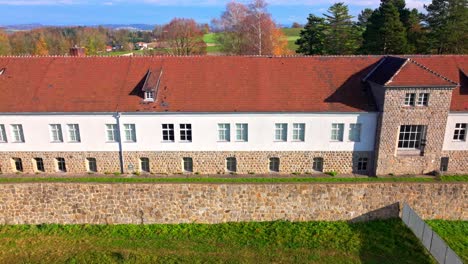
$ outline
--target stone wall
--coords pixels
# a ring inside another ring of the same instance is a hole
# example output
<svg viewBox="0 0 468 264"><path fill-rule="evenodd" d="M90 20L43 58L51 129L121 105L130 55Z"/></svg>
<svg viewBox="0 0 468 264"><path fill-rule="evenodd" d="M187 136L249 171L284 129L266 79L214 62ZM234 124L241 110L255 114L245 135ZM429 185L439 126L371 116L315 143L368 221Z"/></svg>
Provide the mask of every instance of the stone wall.
<svg viewBox="0 0 468 264"><path fill-rule="evenodd" d="M452 173L453 174L467 174L468 172L468 150L466 151L445 151L442 153L442 157L449 157L448 174Z"/></svg>
<svg viewBox="0 0 468 264"><path fill-rule="evenodd" d="M452 93L452 89L436 88L427 89L407 88L381 88L385 89L385 99L377 130L376 153L376 160L375 171L377 175L397 174L425 174L439 169L445 133L445 129L451 101ZM418 151L410 153L404 153L397 148L400 125L422 125L427 126L426 144L423 155ZM429 93L429 102L428 106L404 106L404 102L406 93L416 93L416 101L418 93Z"/></svg>
<svg viewBox="0 0 468 264"><path fill-rule="evenodd" d="M178 152L161 151L157 152L124 152L124 172L129 173L140 170L140 158L148 158L150 162L150 172L155 173L179 173L183 171L182 161L183 157L191 157L193 161L193 172L198 172L202 174L226 174L226 158L235 157L237 161L237 173L241 174L254 173L269 173L269 158L274 157L280 158L280 173L289 173L298 172L302 173L313 172L312 165L314 157L322 157L324 161L323 166L323 171L336 171L340 173L356 173L367 174L366 170L357 172L357 164L360 157L368 157L368 171L372 171L373 159L373 152L330 151L326 152L287 151L269 152L254 151L250 152L217 152L213 151L207 152ZM46 173L57 173L56 157L61 157L65 159L68 173L85 173L87 169L86 158L96 158L98 173L112 172L120 172L119 152L13 152L0 152L0 166L3 173L15 173L12 158L22 158L24 173L36 173L34 157L43 157ZM129 171L128 165L132 165L134 169Z"/></svg>
<svg viewBox="0 0 468 264"><path fill-rule="evenodd" d="M420 215L426 219L468 220L468 183L380 183L332 184L104 184L50 183L23 183L21 184L0 184L0 224L35 224L48 223L71 224L109 224L190 223L215 223L237 221L262 221L281 220L300 221L323 220L331 221L342 220L365 220L398 216L398 207L395 203L406 202Z"/></svg>

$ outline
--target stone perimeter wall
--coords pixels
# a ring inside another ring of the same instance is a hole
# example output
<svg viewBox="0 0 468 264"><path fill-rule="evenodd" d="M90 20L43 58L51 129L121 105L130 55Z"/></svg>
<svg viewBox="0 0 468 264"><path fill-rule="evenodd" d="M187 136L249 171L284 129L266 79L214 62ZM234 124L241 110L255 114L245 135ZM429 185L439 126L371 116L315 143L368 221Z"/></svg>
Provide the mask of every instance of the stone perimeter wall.
<svg viewBox="0 0 468 264"><path fill-rule="evenodd" d="M71 224L139 224L162 223L219 223L223 222L283 220L298 221L325 220L329 221L344 220L365 220L397 217L399 210L397 202L407 202L420 215L425 219L468 220L468 183L366 183L344 184L126 184L44 183L22 183L20 184L0 184L0 224L35 224L48 223Z"/></svg>

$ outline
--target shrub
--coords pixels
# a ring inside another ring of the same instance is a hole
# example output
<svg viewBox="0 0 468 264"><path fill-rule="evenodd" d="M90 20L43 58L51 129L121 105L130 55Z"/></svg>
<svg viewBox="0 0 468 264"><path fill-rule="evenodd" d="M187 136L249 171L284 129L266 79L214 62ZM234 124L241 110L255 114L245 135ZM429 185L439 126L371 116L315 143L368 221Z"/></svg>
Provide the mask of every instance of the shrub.
<svg viewBox="0 0 468 264"><path fill-rule="evenodd" d="M113 175L116 176L120 176L121 174L121 172L114 172Z"/></svg>
<svg viewBox="0 0 468 264"><path fill-rule="evenodd" d="M133 174L137 176L140 176L140 172L138 171L134 171Z"/></svg>
<svg viewBox="0 0 468 264"><path fill-rule="evenodd" d="M249 171L248 174L253 175L255 174L255 172Z"/></svg>
<svg viewBox="0 0 468 264"><path fill-rule="evenodd" d="M195 175L200 175L200 172L197 171L196 173L195 171Z"/></svg>
<svg viewBox="0 0 468 264"><path fill-rule="evenodd" d="M300 175L302 173L298 172L292 172L293 175Z"/></svg>
<svg viewBox="0 0 468 264"><path fill-rule="evenodd" d="M334 177L334 176L338 175L338 172L334 171L328 171L330 172L325 172L325 174L329 175Z"/></svg>

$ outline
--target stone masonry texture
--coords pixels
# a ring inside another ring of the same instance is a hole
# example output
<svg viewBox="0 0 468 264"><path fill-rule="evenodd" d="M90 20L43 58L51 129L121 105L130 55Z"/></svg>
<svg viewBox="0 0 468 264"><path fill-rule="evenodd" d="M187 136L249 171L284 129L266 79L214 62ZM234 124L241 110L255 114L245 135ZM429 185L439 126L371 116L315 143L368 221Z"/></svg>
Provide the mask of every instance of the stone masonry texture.
<svg viewBox="0 0 468 264"><path fill-rule="evenodd" d="M397 174L425 174L439 169L446 126L452 95L452 89L436 88L427 89L419 88L385 88L385 94L384 109L380 116L377 132L376 153L376 165L375 167L377 175ZM405 154L397 148L400 125L422 125L427 126L426 145L423 156L419 153ZM406 93L415 93L417 98L418 94L423 93L429 93L429 102L428 106L403 106ZM467 168L463 169L466 173Z"/></svg>
<svg viewBox="0 0 468 264"><path fill-rule="evenodd" d="M308 184L129 184L53 183L22 183L20 184L0 184L0 224L39 224L46 223L69 224L140 224L163 223L212 223L250 221L267 221L278 220L301 221L324 220L328 221L347 220L356 221L397 217L403 202L408 203L424 219L468 220L468 183L376 183L330 184L318 183Z"/></svg>

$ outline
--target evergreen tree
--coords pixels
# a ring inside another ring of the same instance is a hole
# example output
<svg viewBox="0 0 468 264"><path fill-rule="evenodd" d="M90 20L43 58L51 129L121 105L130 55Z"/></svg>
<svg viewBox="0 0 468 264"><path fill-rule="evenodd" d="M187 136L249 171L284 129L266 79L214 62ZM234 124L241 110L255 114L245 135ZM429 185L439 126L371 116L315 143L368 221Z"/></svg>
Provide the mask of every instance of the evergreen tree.
<svg viewBox="0 0 468 264"><path fill-rule="evenodd" d="M466 0L433 0L432 3L424 7L427 11L426 19L425 19L429 26L429 39L430 45L434 53L442 54L443 53L449 53L464 54L468 52L468 9Z"/></svg>
<svg viewBox="0 0 468 264"><path fill-rule="evenodd" d="M358 20L357 25L364 30L361 31L364 31L367 26L369 22L370 17L371 17L374 10L373 10L369 8L365 8L365 9L361 11L361 12L358 16Z"/></svg>
<svg viewBox="0 0 468 264"><path fill-rule="evenodd" d="M408 52L406 29L400 19L400 15L397 8L392 1L383 0L379 8L375 10L369 20L369 22L363 35L364 43L363 42L362 52L368 54L404 54Z"/></svg>
<svg viewBox="0 0 468 264"><path fill-rule="evenodd" d="M360 36L352 21L353 16L349 15L349 11L347 6L343 3L336 3L327 10L328 14L323 14L327 23L327 28L325 40L325 44L328 54L342 55L347 54L354 54L359 47L359 40Z"/></svg>
<svg viewBox="0 0 468 264"><path fill-rule="evenodd" d="M408 25L407 28L408 52L411 53L422 54L426 54L430 52L427 35L427 28L423 26L422 20L423 14L419 13L417 9L413 9L409 14L407 22Z"/></svg>
<svg viewBox="0 0 468 264"><path fill-rule="evenodd" d="M312 14L309 14L308 21L303 30L301 30L299 39L297 39L295 43L299 46L296 52L301 53L307 55L321 55L326 54L325 45L325 36L326 26L325 19L316 16Z"/></svg>

